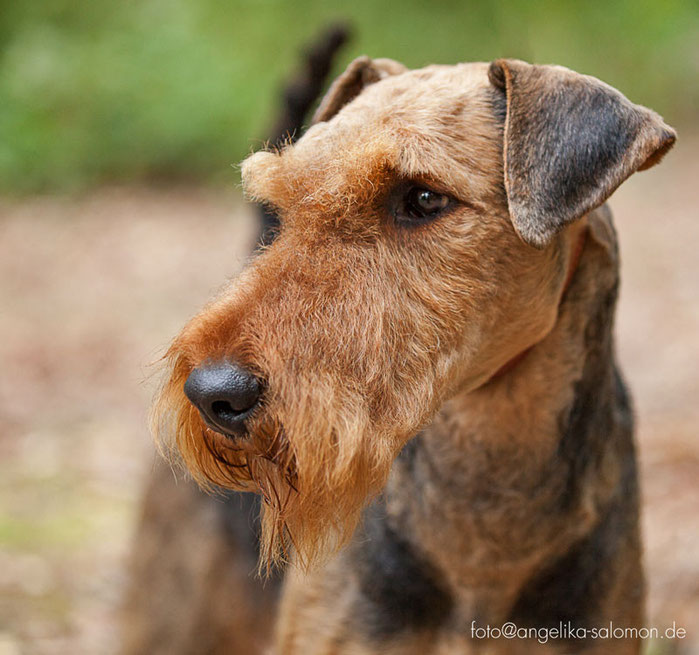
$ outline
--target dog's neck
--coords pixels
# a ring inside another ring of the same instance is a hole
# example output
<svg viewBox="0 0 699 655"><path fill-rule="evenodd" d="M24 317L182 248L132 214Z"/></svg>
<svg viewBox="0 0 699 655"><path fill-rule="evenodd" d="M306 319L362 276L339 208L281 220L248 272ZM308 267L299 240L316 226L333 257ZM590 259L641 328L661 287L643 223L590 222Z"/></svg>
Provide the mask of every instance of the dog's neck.
<svg viewBox="0 0 699 655"><path fill-rule="evenodd" d="M572 268L575 272L563 297L557 322L551 333L513 366L477 390L456 396L447 402L431 425L407 445L394 467L385 495L389 521L408 536L422 556L442 574L447 585L463 600L465 614L504 621L529 577L545 562L550 562L592 529L620 476L614 455L615 442L600 447L600 423L611 421L612 405L617 397L611 330L618 278L615 237L606 208L591 213L584 251ZM602 461L590 462L593 452L603 453Z"/></svg>

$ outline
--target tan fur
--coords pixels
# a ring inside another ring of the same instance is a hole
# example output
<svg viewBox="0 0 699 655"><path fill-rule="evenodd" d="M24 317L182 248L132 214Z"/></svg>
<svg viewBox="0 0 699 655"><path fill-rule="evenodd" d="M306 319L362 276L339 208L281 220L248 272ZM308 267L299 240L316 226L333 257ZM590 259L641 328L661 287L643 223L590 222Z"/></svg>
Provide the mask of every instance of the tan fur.
<svg viewBox="0 0 699 655"><path fill-rule="evenodd" d="M453 457L469 448L483 457L483 468L494 474L506 509L508 491L518 498L518 457L534 470L556 450L557 412L572 400L571 371L582 362L575 321L585 314L584 297L568 314L558 312L583 221L539 230L528 245L513 225L503 167L503 145L522 141L497 117L495 90L485 63L407 71L394 62L354 62L322 103L316 122L294 146L252 154L241 166L247 197L275 208L283 226L273 245L253 259L243 274L187 325L168 352L169 375L153 409L154 432L167 453L178 453L198 483L262 493L263 563L294 559L304 571L338 551L352 537L365 504L385 486L398 452L420 429L433 422L425 441L446 479L459 476ZM485 603L490 616L505 616L523 582L544 562L562 552L597 521L596 509L620 477L611 458L605 476L590 482L590 493L560 525L553 521L533 535L508 526L507 510L491 512L474 531L456 520L465 509L437 481L426 488L428 514L441 507L443 534L425 514L408 527L438 569L448 570L447 583L452 590L493 585L498 591ZM372 652L352 645L345 631L355 579L340 555L316 578L294 573L288 581L279 632L281 652ZM232 360L265 382L263 400L247 423L248 437L228 439L207 428L182 391L193 368L220 359ZM436 221L408 228L398 225L388 210L392 191L407 180L450 195L458 204ZM509 360L539 343L511 375L488 382ZM644 159L624 170L627 176L666 143L647 125L656 146L643 144ZM465 425L481 427L484 443L477 447L464 441ZM411 651L396 641L388 652L422 652L422 637L412 634ZM413 500L399 495L388 511L398 513ZM598 285L594 264L580 284ZM445 636L435 653L459 649ZM493 540L467 541L487 528ZM502 543L519 539L515 556ZM553 80L561 69L550 69L542 78ZM661 120L649 112L642 120Z"/></svg>
<svg viewBox="0 0 699 655"><path fill-rule="evenodd" d="M187 467L201 483L263 492L265 500L263 540L270 559L284 558L291 543L304 564L334 551L351 537L366 499L384 487L394 456L455 388L479 386L514 354L540 339L552 326L565 268L554 247L541 253L525 246L513 231L492 169L501 170L500 146L492 135L498 131L485 95L487 83L484 65L436 67L395 77L368 89L334 121L313 126L299 143L280 152L255 154L243 165L244 185L252 199L269 202L282 210L284 227L273 247L254 260L243 276L186 327L169 352L172 374L155 405L155 431L164 443L172 433ZM231 358L268 380L264 414L253 419L251 440L233 444L205 427L181 390L187 376L198 363L218 356ZM473 205L454 212L448 219L417 234L399 232L381 212L386 188L401 178L422 178ZM415 77L431 89L457 85L466 100L449 122L434 120L434 101L415 88ZM366 112L400 99L412 108L409 117L396 110L380 122L366 120ZM441 132L438 143L423 148L421 134ZM350 140L351 144L339 160L336 144ZM377 134L371 126L378 122L383 130Z"/></svg>

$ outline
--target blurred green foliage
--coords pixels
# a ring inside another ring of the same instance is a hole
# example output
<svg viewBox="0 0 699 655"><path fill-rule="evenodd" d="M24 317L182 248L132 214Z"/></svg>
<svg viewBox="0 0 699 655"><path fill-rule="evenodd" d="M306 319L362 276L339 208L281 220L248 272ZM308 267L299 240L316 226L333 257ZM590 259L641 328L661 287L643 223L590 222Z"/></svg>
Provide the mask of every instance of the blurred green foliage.
<svg viewBox="0 0 699 655"><path fill-rule="evenodd" d="M688 119L699 102L699 5L696 0L550 0L546 1L424 0L334 2L313 0L0 0L0 192L9 193L77 190L108 181L144 181L182 179L233 182L238 178L231 165L261 143L274 116L278 91L297 65L300 49L331 21L349 20L356 36L341 58L341 66L360 53L397 58L413 68L432 62L447 63L511 56L541 63L559 63L601 78L625 92L634 101L650 105L675 123Z"/></svg>

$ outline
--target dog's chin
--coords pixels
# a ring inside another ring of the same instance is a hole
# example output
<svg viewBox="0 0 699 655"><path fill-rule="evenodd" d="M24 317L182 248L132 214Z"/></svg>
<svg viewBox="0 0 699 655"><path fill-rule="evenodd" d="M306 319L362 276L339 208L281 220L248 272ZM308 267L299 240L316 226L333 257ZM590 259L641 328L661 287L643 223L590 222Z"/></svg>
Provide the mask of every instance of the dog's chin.
<svg viewBox="0 0 699 655"><path fill-rule="evenodd" d="M337 443L327 436L316 441L316 450L302 450L309 441L307 437L294 440L278 421L256 421L245 436L230 436L210 428L196 415L189 413L190 424L182 423L178 446L184 464L200 485L211 490L217 487L260 494L262 498L260 568L266 570L293 560L294 564L306 570L324 561L349 541L360 519L362 510L368 500L384 486L390 467L390 457L384 457L384 461L370 455L382 449L361 448L347 461L337 461Z"/></svg>

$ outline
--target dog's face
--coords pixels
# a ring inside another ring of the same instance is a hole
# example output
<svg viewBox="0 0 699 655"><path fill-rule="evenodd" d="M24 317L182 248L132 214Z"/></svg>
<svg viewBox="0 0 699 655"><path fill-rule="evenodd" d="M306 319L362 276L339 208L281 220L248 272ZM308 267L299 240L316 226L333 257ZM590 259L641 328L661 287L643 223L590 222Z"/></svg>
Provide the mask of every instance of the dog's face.
<svg viewBox="0 0 699 655"><path fill-rule="evenodd" d="M450 395L482 386L510 359L544 337L553 326L570 256L571 224L605 199L632 171L656 162L675 138L658 117L600 83L563 69L507 61L408 71L393 61L361 58L336 81L316 113L316 122L298 142L278 152L256 152L242 166L247 195L276 209L282 226L274 244L255 258L239 278L184 329L169 351L171 372L155 407L156 429L163 439L170 433L190 472L201 482L263 493L263 539L268 560L283 556L289 543L306 563L342 544L352 533L366 499L382 487L398 452Z"/></svg>

